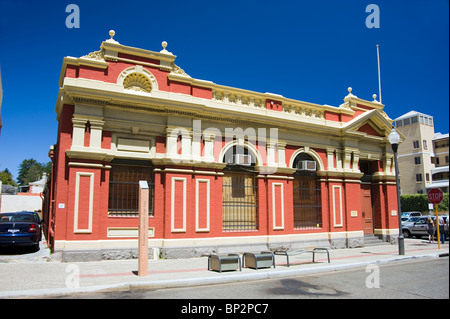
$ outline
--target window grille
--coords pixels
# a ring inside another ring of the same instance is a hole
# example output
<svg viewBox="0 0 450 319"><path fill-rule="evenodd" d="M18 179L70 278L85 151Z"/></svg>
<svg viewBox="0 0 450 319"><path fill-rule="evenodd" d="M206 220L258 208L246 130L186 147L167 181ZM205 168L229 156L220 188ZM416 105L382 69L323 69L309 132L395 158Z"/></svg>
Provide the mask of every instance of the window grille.
<svg viewBox="0 0 450 319"><path fill-rule="evenodd" d="M322 227L321 195L321 189L316 175L310 174L312 175L305 175L295 176L293 186L294 216L294 229L300 229L315 228Z"/></svg>
<svg viewBox="0 0 450 319"><path fill-rule="evenodd" d="M222 230L227 231L257 230L258 226L257 221L257 187L254 173L236 172L226 172L223 177L223 199L222 203L223 211L223 219Z"/></svg>
<svg viewBox="0 0 450 319"><path fill-rule="evenodd" d="M109 193L108 210L110 216L138 216L138 205L139 183L140 180L146 180L149 186L149 215L153 216L154 183L152 178L153 174L151 167L113 165L110 172Z"/></svg>

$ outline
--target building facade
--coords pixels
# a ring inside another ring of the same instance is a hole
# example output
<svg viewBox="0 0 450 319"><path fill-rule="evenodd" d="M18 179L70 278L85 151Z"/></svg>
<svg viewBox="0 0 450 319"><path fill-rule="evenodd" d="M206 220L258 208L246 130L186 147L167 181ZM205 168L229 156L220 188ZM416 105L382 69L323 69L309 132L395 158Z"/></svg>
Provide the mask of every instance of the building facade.
<svg viewBox="0 0 450 319"><path fill-rule="evenodd" d="M434 188L440 188L442 192L449 193L449 133L444 134L436 133L433 139L434 160L435 168L431 168L432 183L426 186L428 190Z"/></svg>
<svg viewBox="0 0 450 319"><path fill-rule="evenodd" d="M444 192L448 192L448 168L449 164L448 151L448 134L435 133L433 117L416 111L411 111L395 119L395 128L404 135L404 141L399 145L398 154L398 158L401 190L402 194L418 194L426 193L432 188L439 188Z"/></svg>
<svg viewBox="0 0 450 319"><path fill-rule="evenodd" d="M146 180L150 186L149 211L149 246L154 256L162 255L167 258L196 256L206 254L314 246L343 247L363 247L365 234L375 234L389 241L398 236L398 224L395 176L392 150L387 138L391 130L391 121L378 101L366 101L352 94L351 88L339 107L303 102L270 93L260 93L193 78L174 63L176 56L166 50L165 41L161 51L151 51L118 44L111 31L111 39L102 42L100 50L79 58L64 57L59 84L60 88L55 110L58 122L57 143L49 149L54 168L46 192L44 210L47 240L56 252L62 252L64 260L127 258L136 256L138 229L137 193L139 180Z"/></svg>

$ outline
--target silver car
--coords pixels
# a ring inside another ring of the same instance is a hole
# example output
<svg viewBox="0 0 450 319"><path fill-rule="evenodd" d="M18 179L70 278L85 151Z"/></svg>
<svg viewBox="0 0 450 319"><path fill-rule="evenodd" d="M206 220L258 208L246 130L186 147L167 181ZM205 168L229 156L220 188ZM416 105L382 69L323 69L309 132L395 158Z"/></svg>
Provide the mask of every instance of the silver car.
<svg viewBox="0 0 450 319"><path fill-rule="evenodd" d="M427 225L427 221L428 217L431 217L434 223L435 227L435 235L437 234L436 225L436 217L434 216L424 216L420 217L414 217L410 218L407 222L402 223L402 229L403 235L405 238L409 238L413 236L419 238L423 236L428 236ZM446 214L445 216L441 216L447 219L448 221L448 217ZM446 224L445 227L446 232L448 232L448 229Z"/></svg>

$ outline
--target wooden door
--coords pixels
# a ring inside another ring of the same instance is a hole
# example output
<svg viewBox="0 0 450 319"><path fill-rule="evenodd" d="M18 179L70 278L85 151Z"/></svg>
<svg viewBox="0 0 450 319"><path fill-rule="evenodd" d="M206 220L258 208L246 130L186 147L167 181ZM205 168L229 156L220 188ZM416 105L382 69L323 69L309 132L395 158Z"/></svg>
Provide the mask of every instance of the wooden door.
<svg viewBox="0 0 450 319"><path fill-rule="evenodd" d="M371 190L371 185L369 184L362 184L361 192L362 200L362 218L363 228L364 234L373 234L373 211L372 207Z"/></svg>

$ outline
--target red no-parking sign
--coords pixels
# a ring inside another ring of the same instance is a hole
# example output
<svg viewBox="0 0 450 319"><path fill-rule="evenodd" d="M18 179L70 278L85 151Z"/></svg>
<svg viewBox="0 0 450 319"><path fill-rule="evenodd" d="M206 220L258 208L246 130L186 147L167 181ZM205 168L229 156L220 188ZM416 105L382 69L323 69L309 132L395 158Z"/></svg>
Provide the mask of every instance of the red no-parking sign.
<svg viewBox="0 0 450 319"><path fill-rule="evenodd" d="M440 203L441 202L443 198L443 194L441 190L437 188L433 188L435 189L431 189L428 193L428 198L429 202L436 205Z"/></svg>

